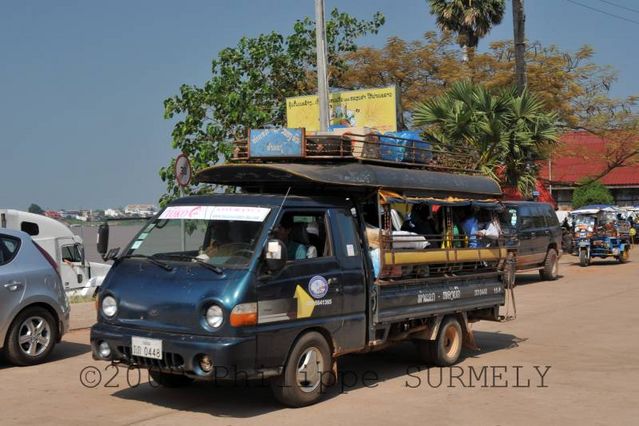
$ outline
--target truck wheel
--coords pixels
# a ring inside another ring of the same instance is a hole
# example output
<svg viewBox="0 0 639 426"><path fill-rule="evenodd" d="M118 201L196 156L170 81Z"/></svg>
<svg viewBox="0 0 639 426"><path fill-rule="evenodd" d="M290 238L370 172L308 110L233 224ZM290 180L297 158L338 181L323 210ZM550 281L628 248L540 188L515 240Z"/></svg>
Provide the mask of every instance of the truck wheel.
<svg viewBox="0 0 639 426"><path fill-rule="evenodd" d="M181 375L165 373L155 370L149 370L149 375L155 382L164 387L171 388L177 388L186 386L190 385L193 381L193 379L184 375Z"/></svg>
<svg viewBox="0 0 639 426"><path fill-rule="evenodd" d="M47 357L53 349L58 339L58 327L57 322L48 310L40 307L32 307L24 310L16 317L11 326L7 335L6 346L6 359L13 364L24 366L38 364L44 362Z"/></svg>
<svg viewBox="0 0 639 426"><path fill-rule="evenodd" d="M275 398L282 403L290 407L300 407L312 404L319 400L327 384L331 382L330 376L332 361L330 349L324 337L316 332L310 332L301 336L291 350L282 375L273 379L271 385Z"/></svg>
<svg viewBox="0 0 639 426"><path fill-rule="evenodd" d="M418 352L421 360L429 364L433 364L442 367L450 366L456 362L461 354L462 344L462 330L458 320L454 317L446 317L440 326L437 337L435 341L418 341Z"/></svg>
<svg viewBox="0 0 639 426"><path fill-rule="evenodd" d="M543 268L539 271L542 279L547 280L555 280L558 278L559 260L557 252L554 248L550 248L547 253Z"/></svg>
<svg viewBox="0 0 639 426"><path fill-rule="evenodd" d="M590 261L586 250L580 250L579 254L580 266L585 267L586 267L589 265Z"/></svg>

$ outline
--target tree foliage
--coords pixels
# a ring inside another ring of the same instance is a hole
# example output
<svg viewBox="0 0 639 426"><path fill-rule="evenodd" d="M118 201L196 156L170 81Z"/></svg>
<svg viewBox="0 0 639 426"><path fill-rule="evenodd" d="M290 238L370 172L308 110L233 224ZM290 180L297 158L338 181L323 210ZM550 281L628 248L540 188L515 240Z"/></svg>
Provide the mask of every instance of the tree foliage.
<svg viewBox="0 0 639 426"><path fill-rule="evenodd" d="M44 213L44 209L41 208L38 204L32 203L28 208L28 212L38 214L42 214Z"/></svg>
<svg viewBox="0 0 639 426"><path fill-rule="evenodd" d="M490 91L511 87L514 83L514 49L511 41L498 41L491 43L488 51L477 54L465 64L462 59L460 50L456 48L452 35L447 32L427 32L421 40L407 41L391 36L383 48L361 48L344 56L350 68L341 77L341 86L352 89L396 85L400 98L400 128L411 127L411 113L417 105L428 101L442 94L455 82L468 80L484 84ZM526 56L529 92L534 94L544 104L546 109L557 113L560 125L564 130L586 129L607 140L605 156L607 166L598 177L604 176L615 168L639 163L639 117L636 112L637 97L613 98L609 93L617 78L616 71L607 66L601 66L593 62L594 50L586 45L574 51L566 51L554 45L545 46L537 42L527 43ZM586 162L588 153L584 151L571 154L581 156Z"/></svg>
<svg viewBox="0 0 639 426"><path fill-rule="evenodd" d="M285 36L274 32L253 37L243 37L236 46L223 49L212 62L210 79L201 86L182 84L179 94L164 100L165 119L178 118L172 132L172 146L188 156L195 170L212 165L227 158L231 153L231 141L246 137L248 129L285 124L285 98L316 92L316 80L315 26L313 20L306 18L296 22L290 35ZM329 72L330 81L334 83L349 68L344 53L356 51L356 39L368 33L376 33L384 21L384 16L377 12L370 20L361 20L334 9L326 23L328 57L331 65ZM167 192L159 201L163 205L178 195L179 189L175 183L173 159L170 164L160 169L160 177L167 185ZM187 189L187 193L205 193L211 191L211 187L195 185Z"/></svg>
<svg viewBox="0 0 639 426"><path fill-rule="evenodd" d="M557 113L546 111L543 103L537 96L525 91L519 96L514 87L496 90L490 90L484 86L465 81L455 83L450 89L440 96L416 106L414 113L414 124L423 127L426 135L436 149L457 157L469 156L468 165L506 184L516 187L523 195L529 195L535 187L537 172L534 161L546 158L558 139Z"/></svg>
<svg viewBox="0 0 639 426"><path fill-rule="evenodd" d="M609 190L600 182L597 180L589 179L584 181L573 191L572 202L573 209L576 209L591 204L614 204L614 198Z"/></svg>
<svg viewBox="0 0 639 426"><path fill-rule="evenodd" d="M389 38L385 46L381 49L365 47L344 55L349 69L340 77L339 86L347 88L379 87L396 84L399 89L402 110L410 112L418 104L440 95L454 82L466 80L481 83L493 90L514 85L514 49L511 41L498 41L492 43L487 51L476 55L466 65L462 60L460 51L455 47L451 33L427 32L422 40L406 41L396 37ZM610 97L609 92L616 79L616 73L611 68L595 64L592 60L595 51L589 46L584 46L573 52L561 49L554 45L544 46L537 42L527 43L526 56L528 79L528 90L540 98L549 110L557 112L562 125L569 128L591 127L601 129L608 125L606 119L611 113L631 110L638 100L634 97L619 99ZM410 114L405 114L406 125L410 126Z"/></svg>
<svg viewBox="0 0 639 426"><path fill-rule="evenodd" d="M431 12L436 18L438 26L444 31L450 31L457 34L457 42L463 48L470 48L468 57L471 57L481 38L488 34L492 27L499 24L503 17L505 10L505 0L483 0L479 1L459 0L428 0Z"/></svg>

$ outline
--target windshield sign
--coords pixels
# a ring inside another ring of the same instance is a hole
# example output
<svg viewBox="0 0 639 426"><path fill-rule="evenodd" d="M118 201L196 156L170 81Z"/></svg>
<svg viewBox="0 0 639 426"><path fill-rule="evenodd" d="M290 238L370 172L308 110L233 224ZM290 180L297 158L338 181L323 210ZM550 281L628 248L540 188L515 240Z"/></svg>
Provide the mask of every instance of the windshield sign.
<svg viewBox="0 0 639 426"><path fill-rule="evenodd" d="M173 206L167 208L137 236L127 252L127 256L147 256L167 261L203 261L220 268L247 266L254 253L257 242L261 234L263 224L271 209L262 207L240 206Z"/></svg>
<svg viewBox="0 0 639 426"><path fill-rule="evenodd" d="M242 206L172 206L166 208L160 216L160 219L192 219L215 220L231 220L257 222L263 222L270 211L270 208Z"/></svg>

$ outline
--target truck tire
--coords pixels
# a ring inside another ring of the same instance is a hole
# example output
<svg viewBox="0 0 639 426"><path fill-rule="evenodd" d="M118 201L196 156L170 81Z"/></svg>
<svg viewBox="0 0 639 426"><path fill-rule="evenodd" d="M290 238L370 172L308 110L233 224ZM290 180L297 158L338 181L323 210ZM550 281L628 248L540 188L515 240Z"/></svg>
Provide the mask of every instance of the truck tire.
<svg viewBox="0 0 639 426"><path fill-rule="evenodd" d="M559 258L557 252L554 248L550 248L547 253L543 268L539 272L542 279L547 280L555 280L558 278L559 264Z"/></svg>
<svg viewBox="0 0 639 426"><path fill-rule="evenodd" d="M590 261L586 250L582 249L581 251L580 249L579 256L580 266L585 267L586 267L589 265Z"/></svg>
<svg viewBox="0 0 639 426"><path fill-rule="evenodd" d="M444 319L441 324L435 341L419 341L417 345L420 360L426 363L442 367L453 365L458 359L461 353L463 338L461 326L456 317L450 316Z"/></svg>
<svg viewBox="0 0 639 426"><path fill-rule="evenodd" d="M331 370L332 360L329 346L324 337L319 332L308 332L300 337L293 346L283 370L283 374L271 380L271 388L276 399L285 405L291 407L300 407L312 404L320 399L327 385L332 382Z"/></svg>
<svg viewBox="0 0 639 426"><path fill-rule="evenodd" d="M20 312L11 325L7 334L5 354L8 361L13 364L23 366L38 364L44 362L47 357L53 349L58 339L58 325L56 320L47 309L40 307L31 307Z"/></svg>
<svg viewBox="0 0 639 426"><path fill-rule="evenodd" d="M175 388L184 387L189 385L193 382L192 378L182 375L172 374L168 373L164 373L156 370L149 370L149 375L155 382L164 387L171 388Z"/></svg>

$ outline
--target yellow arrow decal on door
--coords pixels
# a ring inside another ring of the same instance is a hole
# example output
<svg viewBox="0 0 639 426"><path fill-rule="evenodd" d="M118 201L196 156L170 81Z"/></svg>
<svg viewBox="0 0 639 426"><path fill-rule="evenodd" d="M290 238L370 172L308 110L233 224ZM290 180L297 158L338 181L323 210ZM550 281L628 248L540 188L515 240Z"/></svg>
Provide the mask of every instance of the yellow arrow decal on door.
<svg viewBox="0 0 639 426"><path fill-rule="evenodd" d="M297 318L307 318L311 316L315 306L315 302L313 298L299 285L297 284L294 297L297 299Z"/></svg>

